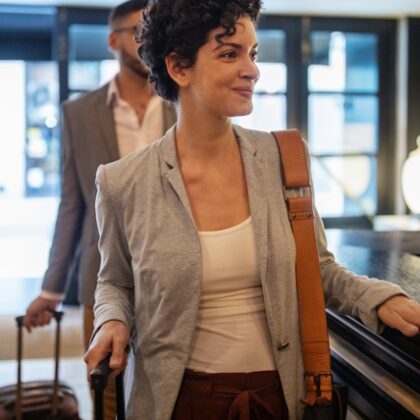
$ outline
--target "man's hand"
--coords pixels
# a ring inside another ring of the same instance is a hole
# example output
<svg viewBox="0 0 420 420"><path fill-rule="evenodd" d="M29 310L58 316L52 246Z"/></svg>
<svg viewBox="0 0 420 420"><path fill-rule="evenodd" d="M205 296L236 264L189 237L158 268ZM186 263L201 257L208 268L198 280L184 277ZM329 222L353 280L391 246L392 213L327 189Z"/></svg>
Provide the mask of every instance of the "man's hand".
<svg viewBox="0 0 420 420"><path fill-rule="evenodd" d="M127 352L126 350L129 345L130 337L129 329L123 322L114 320L103 324L97 332L88 349L84 356L84 360L88 365L88 379L90 382L90 374L95 367L111 352L110 364L109 365L112 370L109 379L113 380L125 367L127 363Z"/></svg>
<svg viewBox="0 0 420 420"><path fill-rule="evenodd" d="M52 311L56 309L57 305L61 302L59 300L47 299L43 297L39 296L34 299L28 307L25 315L23 320L23 324L26 329L30 332L32 327L43 326L49 324L51 320L52 316Z"/></svg>
<svg viewBox="0 0 420 420"><path fill-rule="evenodd" d="M392 297L379 306L377 312L379 317L384 323L390 327L397 329L406 336L414 336L419 333L420 325L420 304L411 299L401 295L397 295Z"/></svg>

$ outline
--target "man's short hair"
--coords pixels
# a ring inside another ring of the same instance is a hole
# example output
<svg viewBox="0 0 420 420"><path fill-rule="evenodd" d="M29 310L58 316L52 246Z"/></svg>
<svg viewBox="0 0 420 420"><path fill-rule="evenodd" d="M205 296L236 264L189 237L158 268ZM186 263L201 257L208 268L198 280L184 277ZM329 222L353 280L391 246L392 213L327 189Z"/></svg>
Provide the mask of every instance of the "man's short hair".
<svg viewBox="0 0 420 420"><path fill-rule="evenodd" d="M148 0L128 0L118 5L112 9L109 14L108 21L110 27L112 27L115 22L124 17L134 12L145 9L148 3Z"/></svg>

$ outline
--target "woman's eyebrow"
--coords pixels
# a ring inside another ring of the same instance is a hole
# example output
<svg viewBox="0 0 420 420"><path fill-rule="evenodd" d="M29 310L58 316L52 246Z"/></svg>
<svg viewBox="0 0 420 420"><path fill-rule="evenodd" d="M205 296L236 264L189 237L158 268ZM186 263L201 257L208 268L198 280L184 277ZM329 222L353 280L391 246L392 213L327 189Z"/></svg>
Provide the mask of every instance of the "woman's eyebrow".
<svg viewBox="0 0 420 420"><path fill-rule="evenodd" d="M243 48L243 45L238 43L230 42L226 42L220 41L213 51L216 51L221 48L227 46L229 46L235 49L240 50ZM253 49L257 48L259 44L257 43L253 45L252 48Z"/></svg>

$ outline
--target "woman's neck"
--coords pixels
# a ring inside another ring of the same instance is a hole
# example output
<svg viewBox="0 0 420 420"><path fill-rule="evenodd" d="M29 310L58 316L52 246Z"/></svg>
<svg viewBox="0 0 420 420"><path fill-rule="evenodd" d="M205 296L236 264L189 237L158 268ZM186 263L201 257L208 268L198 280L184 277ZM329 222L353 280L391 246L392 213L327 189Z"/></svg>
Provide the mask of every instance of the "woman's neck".
<svg viewBox="0 0 420 420"><path fill-rule="evenodd" d="M237 143L230 118L225 118L215 117L211 115L202 115L196 110L186 110L181 106L178 112L178 118L176 132L176 139L178 158L182 164L183 159L210 160L219 160L228 156L237 148Z"/></svg>
<svg viewBox="0 0 420 420"><path fill-rule="evenodd" d="M217 126L206 124L194 123L190 124L182 120L178 120L176 132L176 139L178 158L181 163L185 160L192 159L202 161L219 160L225 158L232 153L232 149L236 147L236 140L232 125L228 120L223 124Z"/></svg>

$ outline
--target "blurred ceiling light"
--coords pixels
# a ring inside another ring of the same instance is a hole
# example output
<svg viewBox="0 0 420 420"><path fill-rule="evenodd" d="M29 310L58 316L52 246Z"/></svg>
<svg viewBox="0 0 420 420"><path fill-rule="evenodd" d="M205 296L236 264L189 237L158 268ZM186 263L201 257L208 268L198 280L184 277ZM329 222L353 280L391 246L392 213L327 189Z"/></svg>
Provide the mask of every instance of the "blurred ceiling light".
<svg viewBox="0 0 420 420"><path fill-rule="evenodd" d="M57 118L53 115L49 115L46 119L45 121L45 125L49 128L55 128L58 122Z"/></svg>

